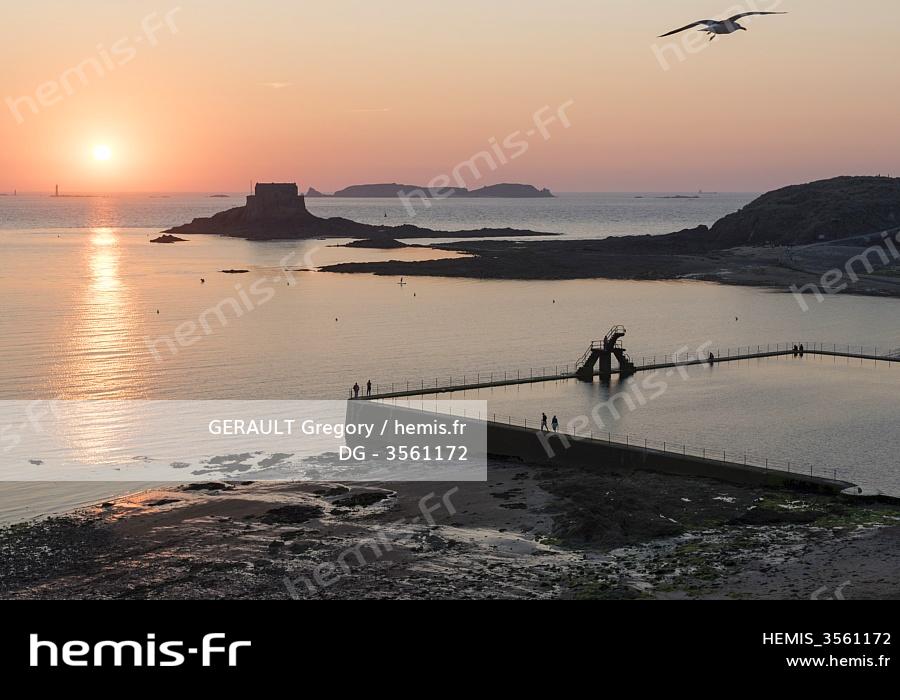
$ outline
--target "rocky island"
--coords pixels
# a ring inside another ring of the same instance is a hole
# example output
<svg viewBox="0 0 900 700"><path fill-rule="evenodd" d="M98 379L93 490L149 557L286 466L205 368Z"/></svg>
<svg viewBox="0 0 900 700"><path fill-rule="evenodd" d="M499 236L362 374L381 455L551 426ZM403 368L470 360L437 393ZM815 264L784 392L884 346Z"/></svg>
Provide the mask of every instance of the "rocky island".
<svg viewBox="0 0 900 700"><path fill-rule="evenodd" d="M208 217L196 218L190 223L174 227L164 232L168 234L214 234L260 240L323 238L365 238L374 241L386 239L434 238L475 238L521 236L543 236L556 234L506 228L457 231L436 231L407 224L398 226L374 226L342 218L321 218L309 212L295 183L258 183L255 188L255 194L247 197L245 206L233 208Z"/></svg>
<svg viewBox="0 0 900 700"><path fill-rule="evenodd" d="M358 239L344 244L338 247L372 249L396 249L410 247L397 239L385 238L381 238L376 240L366 239Z"/></svg>
<svg viewBox="0 0 900 700"><path fill-rule="evenodd" d="M731 284L787 288L795 285L820 284L823 275L840 269L853 281L843 292L900 297L900 251L900 236L895 229L900 229L900 178L874 177L842 177L787 187L763 195L739 211L722 218L711 227L704 225L664 235L624 236L594 240L478 241L437 244L434 248L464 253L465 257L414 262L345 263L322 268L333 272L508 279L570 279L603 278L661 280L687 278ZM873 253L872 246L884 245Z"/></svg>
<svg viewBox="0 0 900 700"><path fill-rule="evenodd" d="M338 191L331 195L326 195L312 188L307 192L307 197L366 198L428 197L437 198L460 197L475 198L554 198L553 193L548 189L539 189L529 184L504 183L487 186L474 190L470 190L464 187L451 187L437 188L424 186L390 183L388 184L370 184L354 185Z"/></svg>

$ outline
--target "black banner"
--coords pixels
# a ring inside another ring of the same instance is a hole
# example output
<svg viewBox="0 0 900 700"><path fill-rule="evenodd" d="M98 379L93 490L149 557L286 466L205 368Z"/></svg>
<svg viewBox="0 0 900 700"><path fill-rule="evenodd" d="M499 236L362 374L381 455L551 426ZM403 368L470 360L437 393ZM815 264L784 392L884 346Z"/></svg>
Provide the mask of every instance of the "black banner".
<svg viewBox="0 0 900 700"><path fill-rule="evenodd" d="M26 679L74 680L108 674L136 674L161 680L192 675L211 681L268 678L295 679L300 672L313 674L330 665L377 670L404 666L411 673L440 671L458 675L481 674L485 668L519 669L523 673L567 674L570 667L589 674L625 674L643 683L665 684L667 676L742 674L746 682L852 678L860 680L895 676L896 604L835 601L825 604L762 602L602 602L590 604L503 603L457 604L400 603L388 604L297 602L7 602L2 644L3 676L17 675Z"/></svg>

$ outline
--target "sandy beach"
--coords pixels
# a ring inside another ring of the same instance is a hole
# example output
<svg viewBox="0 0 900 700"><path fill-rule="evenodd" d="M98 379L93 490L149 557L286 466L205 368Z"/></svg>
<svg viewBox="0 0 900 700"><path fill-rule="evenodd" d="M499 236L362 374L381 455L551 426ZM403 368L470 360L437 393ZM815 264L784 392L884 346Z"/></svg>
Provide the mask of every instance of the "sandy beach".
<svg viewBox="0 0 900 700"><path fill-rule="evenodd" d="M416 484L370 485L255 483L194 485L149 491L100 504L65 517L0 530L2 597L18 599L137 598L141 599L574 598L829 598L892 598L898 594L900 506L732 485L709 480L636 472L625 475L579 469L538 469L518 463L492 462L487 484Z"/></svg>

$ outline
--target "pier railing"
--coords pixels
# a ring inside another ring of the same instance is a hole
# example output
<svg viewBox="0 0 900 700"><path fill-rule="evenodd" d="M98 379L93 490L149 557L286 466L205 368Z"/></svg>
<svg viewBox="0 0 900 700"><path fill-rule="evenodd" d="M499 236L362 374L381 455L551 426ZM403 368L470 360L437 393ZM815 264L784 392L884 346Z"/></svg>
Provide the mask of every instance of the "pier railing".
<svg viewBox="0 0 900 700"><path fill-rule="evenodd" d="M702 352L652 351L631 355L637 372L655 369L694 365L707 363L711 352L717 362L757 359L793 354L793 346L803 345L805 354L895 362L900 359L900 348L879 350L877 345L859 345L818 341L787 341L789 342L751 344L728 347L708 346ZM401 394L413 395L435 393L450 393L456 391L573 379L579 363L564 360L519 369L477 370L387 382L373 381L371 399ZM366 387L362 384L361 397L367 397Z"/></svg>
<svg viewBox="0 0 900 700"><path fill-rule="evenodd" d="M442 393L480 386L485 387L569 379L574 377L575 364L562 362L535 367L507 370L476 370L454 374L447 374L426 378L409 379L387 383L372 382L372 390L375 397L400 393L411 393L426 394L430 391L438 391Z"/></svg>
<svg viewBox="0 0 900 700"><path fill-rule="evenodd" d="M848 477L848 467L827 467L797 460L778 459L756 452L690 444L673 440L667 441L597 429L580 430L565 430L561 425L559 430L555 431L548 427L545 434L618 445L640 450L698 458L724 464L750 466L766 470L845 481ZM455 411L451 404L449 414L496 424L513 426L536 430L541 430L541 420L516 417L488 411L487 413L463 410ZM555 442L554 448L559 449Z"/></svg>
<svg viewBox="0 0 900 700"><path fill-rule="evenodd" d="M851 359L866 361L883 362L889 366L900 363L900 348L879 352L878 346L831 343L820 341L790 341L781 343L753 344L722 348L707 345L702 351L647 353L633 358L636 372L709 363L711 353L715 363L789 356L802 346L805 355ZM814 464L780 458L776 459L754 452L652 439L640 436L588 429L579 431L558 431L559 436L619 445L634 449L687 456L732 465L745 465L761 469L843 481L847 474L848 468L826 468ZM389 383L373 383L373 395L360 398L392 399L521 384L575 379L576 362L550 364L526 369L481 371ZM541 421L489 412L476 414L469 413L467 417L495 423L541 430Z"/></svg>

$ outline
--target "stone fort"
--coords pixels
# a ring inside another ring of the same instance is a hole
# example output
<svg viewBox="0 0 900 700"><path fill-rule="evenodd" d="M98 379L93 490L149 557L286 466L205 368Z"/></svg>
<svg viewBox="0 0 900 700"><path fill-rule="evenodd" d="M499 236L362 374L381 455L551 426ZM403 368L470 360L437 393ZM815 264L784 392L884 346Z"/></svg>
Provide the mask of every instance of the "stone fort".
<svg viewBox="0 0 900 700"><path fill-rule="evenodd" d="M247 197L246 208L246 214L252 218L264 218L295 216L299 213L307 213L304 196L300 193L297 183L256 183L254 190L254 194Z"/></svg>

